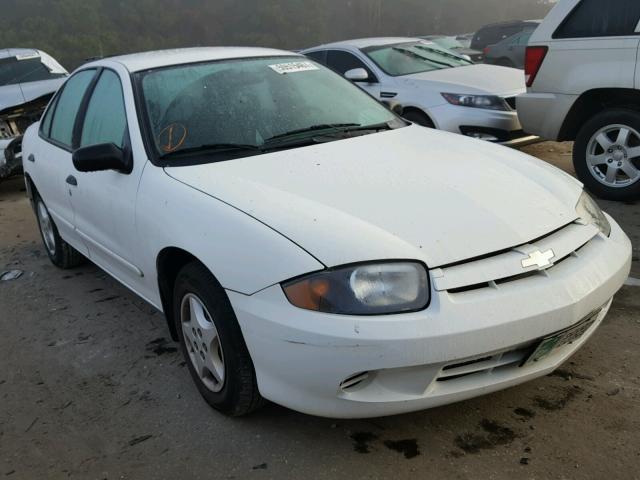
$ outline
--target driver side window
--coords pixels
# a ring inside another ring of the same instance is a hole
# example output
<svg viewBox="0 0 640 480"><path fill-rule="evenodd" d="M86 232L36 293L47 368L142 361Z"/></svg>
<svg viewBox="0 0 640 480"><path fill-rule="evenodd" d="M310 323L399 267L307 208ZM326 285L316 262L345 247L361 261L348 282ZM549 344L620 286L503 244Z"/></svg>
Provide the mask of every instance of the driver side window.
<svg viewBox="0 0 640 480"><path fill-rule="evenodd" d="M86 112L79 146L83 147L107 143L112 143L121 148L124 147L127 125L126 114L122 86L118 75L110 70L103 70L94 90Z"/></svg>
<svg viewBox="0 0 640 480"><path fill-rule="evenodd" d="M327 65L333 70L341 75L345 76L345 73L351 70L361 68L366 70L369 75L370 81L373 83L378 82L374 74L361 60L351 53L337 50L329 50L327 53Z"/></svg>

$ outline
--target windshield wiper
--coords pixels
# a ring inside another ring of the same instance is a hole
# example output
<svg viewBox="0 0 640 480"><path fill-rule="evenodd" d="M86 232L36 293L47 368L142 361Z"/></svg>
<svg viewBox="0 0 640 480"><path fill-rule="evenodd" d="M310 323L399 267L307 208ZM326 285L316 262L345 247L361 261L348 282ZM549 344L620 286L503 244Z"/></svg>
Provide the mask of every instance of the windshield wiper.
<svg viewBox="0 0 640 480"><path fill-rule="evenodd" d="M308 127L287 132L274 136L266 140L265 144L282 139L306 133L313 133L324 130L333 130L337 132L344 131L345 128L352 127L359 127L362 125L355 123L344 123L340 124L323 124L315 125Z"/></svg>
<svg viewBox="0 0 640 480"><path fill-rule="evenodd" d="M390 121L377 124L369 125L359 125L347 128L341 131L347 133L351 132L364 131L373 130L377 131L384 130L391 130L395 128L390 125Z"/></svg>
<svg viewBox="0 0 640 480"><path fill-rule="evenodd" d="M262 153L264 153L264 149L257 145L228 143L219 143L217 144L205 144L195 147L189 147L166 153L160 156L160 159L167 159L176 157L187 154L198 153L213 153L233 151L252 151Z"/></svg>

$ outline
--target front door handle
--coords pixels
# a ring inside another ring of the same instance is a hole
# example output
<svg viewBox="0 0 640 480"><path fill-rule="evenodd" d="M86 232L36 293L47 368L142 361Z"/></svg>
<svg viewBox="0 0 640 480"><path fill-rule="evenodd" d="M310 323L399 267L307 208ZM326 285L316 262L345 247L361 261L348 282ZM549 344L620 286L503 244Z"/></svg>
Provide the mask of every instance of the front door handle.
<svg viewBox="0 0 640 480"><path fill-rule="evenodd" d="M66 183L72 186L77 186L78 184L77 180L73 175L69 175L66 180Z"/></svg>
<svg viewBox="0 0 640 480"><path fill-rule="evenodd" d="M27 161L31 161L29 162L35 163L35 156L32 154L30 154L27 159L29 160Z"/></svg>

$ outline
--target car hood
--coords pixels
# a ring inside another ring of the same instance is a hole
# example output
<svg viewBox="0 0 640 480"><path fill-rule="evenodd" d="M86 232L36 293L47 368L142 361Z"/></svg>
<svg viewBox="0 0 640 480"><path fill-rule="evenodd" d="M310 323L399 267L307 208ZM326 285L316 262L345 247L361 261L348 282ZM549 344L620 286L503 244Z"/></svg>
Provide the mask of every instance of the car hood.
<svg viewBox="0 0 640 480"><path fill-rule="evenodd" d="M31 82L19 84L8 85L0 87L0 112L32 101L47 95L55 93L66 80L66 78L53 79L35 82Z"/></svg>
<svg viewBox="0 0 640 480"><path fill-rule="evenodd" d="M264 155L205 165L166 168L167 175L243 211L296 243L328 267L363 261L391 259L420 259L431 267L437 267L525 244L574 221L577 217L575 208L582 190L580 182L549 165L519 152L453 134L411 126L402 129Z"/></svg>
<svg viewBox="0 0 640 480"><path fill-rule="evenodd" d="M526 92L525 79L522 71L512 68L491 65L477 64L462 67L450 68L398 77L401 82L419 87L428 82L431 88L439 88L442 93L482 94L487 94L503 96L514 96Z"/></svg>

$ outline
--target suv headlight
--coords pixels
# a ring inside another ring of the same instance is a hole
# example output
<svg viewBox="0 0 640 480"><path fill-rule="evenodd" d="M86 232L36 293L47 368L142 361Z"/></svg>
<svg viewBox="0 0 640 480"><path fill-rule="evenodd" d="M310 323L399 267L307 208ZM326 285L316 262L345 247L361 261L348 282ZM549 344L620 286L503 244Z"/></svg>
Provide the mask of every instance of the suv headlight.
<svg viewBox="0 0 640 480"><path fill-rule="evenodd" d="M583 193L576 207L576 211L582 223L587 224L592 224L598 227L603 234L608 237L611 233L611 226L609 222L601 209L588 193L584 192Z"/></svg>
<svg viewBox="0 0 640 480"><path fill-rule="evenodd" d="M441 95L452 105L475 108L505 111L509 111L510 109L507 103L502 97L490 95L455 94L453 93L442 93Z"/></svg>
<svg viewBox="0 0 640 480"><path fill-rule="evenodd" d="M403 313L422 310L428 306L430 299L428 273L423 264L415 262L382 262L370 264L348 266L316 273L284 283L282 287L290 303L299 308L326 313L345 315L373 315Z"/></svg>

